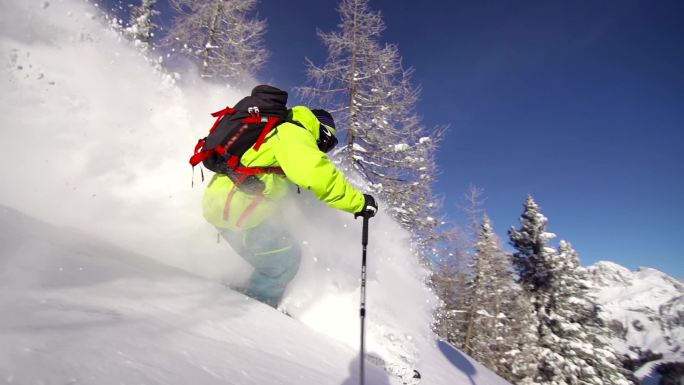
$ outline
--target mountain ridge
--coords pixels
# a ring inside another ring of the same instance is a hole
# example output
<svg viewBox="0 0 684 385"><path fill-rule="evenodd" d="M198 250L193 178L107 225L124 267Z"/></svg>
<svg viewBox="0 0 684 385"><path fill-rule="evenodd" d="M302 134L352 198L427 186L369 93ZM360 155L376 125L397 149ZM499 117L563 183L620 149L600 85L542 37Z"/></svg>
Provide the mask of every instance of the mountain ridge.
<svg viewBox="0 0 684 385"><path fill-rule="evenodd" d="M668 362L684 362L684 283L655 268L641 267L635 271L610 261L601 261L586 268L590 292L599 308L599 315L611 331L609 340L617 352L634 360L641 360L645 357L656 358L652 355L662 354L662 358L646 363L634 373L643 380L650 378L651 383L656 380L652 371L658 364Z"/></svg>

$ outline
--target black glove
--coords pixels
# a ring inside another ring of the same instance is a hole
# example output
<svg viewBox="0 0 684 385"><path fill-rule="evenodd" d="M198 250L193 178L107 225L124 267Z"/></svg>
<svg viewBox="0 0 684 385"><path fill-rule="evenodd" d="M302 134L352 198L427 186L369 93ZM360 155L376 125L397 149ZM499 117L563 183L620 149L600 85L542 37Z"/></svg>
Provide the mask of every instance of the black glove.
<svg viewBox="0 0 684 385"><path fill-rule="evenodd" d="M369 218L375 216L378 210L378 206L375 200L372 196L368 194L364 194L364 205L363 209L355 214L355 217L361 216Z"/></svg>

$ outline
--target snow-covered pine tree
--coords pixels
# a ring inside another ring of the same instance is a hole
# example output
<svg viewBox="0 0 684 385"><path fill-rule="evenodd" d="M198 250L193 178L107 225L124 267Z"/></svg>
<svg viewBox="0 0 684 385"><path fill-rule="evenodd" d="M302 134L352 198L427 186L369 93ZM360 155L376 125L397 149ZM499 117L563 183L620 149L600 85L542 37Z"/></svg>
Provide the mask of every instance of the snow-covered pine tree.
<svg viewBox="0 0 684 385"><path fill-rule="evenodd" d="M536 366L535 343L536 337L531 303L519 286L513 282L510 256L504 253L500 242L493 229L490 219L485 215L478 233L471 269L471 277L468 293L470 299L466 315L467 324L464 348L466 352L488 367L506 378L523 383L530 380Z"/></svg>
<svg viewBox="0 0 684 385"><path fill-rule="evenodd" d="M263 44L263 36L266 30L266 22L252 16L258 0L170 0L170 4L178 13L165 41L176 50L199 62L201 69L200 76L221 79L238 84L253 76L268 58L268 53Z"/></svg>
<svg viewBox="0 0 684 385"><path fill-rule="evenodd" d="M550 299L546 312L548 316L546 324L558 339L555 348L565 359L562 372L567 384L588 384L601 385L606 383L618 385L628 385L633 383L628 379L615 351L605 340L608 333L597 314L589 297L585 271L580 266L578 254L569 242L560 240L556 269L553 275Z"/></svg>
<svg viewBox="0 0 684 385"><path fill-rule="evenodd" d="M566 244L558 251L548 245L548 241L556 236L546 231L547 220L532 197L528 196L523 214L520 219L521 229L510 228L509 233L512 245L516 250L513 256L514 267L518 275L518 279L523 289L530 298L534 309L537 338L535 352L538 362L533 382L542 385L601 385L608 383L618 385L630 385L622 374L613 352L606 348L596 331L597 320L585 307L589 302L582 281L578 258L573 249Z"/></svg>
<svg viewBox="0 0 684 385"><path fill-rule="evenodd" d="M563 379L561 369L565 359L552 348L556 341L553 335L544 324L547 318L546 312L547 306L550 301L549 292L552 285L554 266L557 258L555 249L547 245L549 240L554 238L555 234L546 231L547 219L541 212L539 206L530 194L525 203L525 208L520 220L521 228L517 231L513 226L509 231L510 243L516 250L513 255L513 265L518 277L518 281L526 295L530 298L536 318L535 323L537 331L536 351L538 363L536 372L533 378L535 383L547 385L566 385Z"/></svg>
<svg viewBox="0 0 684 385"><path fill-rule="evenodd" d="M551 284L552 274L556 260L556 250L548 245L549 240L556 238L555 234L546 232L547 218L541 213L540 208L531 195L528 195L524 207L524 212L520 218L521 228L517 231L513 226L509 231L510 243L516 250L513 255L513 265L519 277L519 282L527 292L532 294L533 303L537 312L545 303L545 297Z"/></svg>
<svg viewBox="0 0 684 385"><path fill-rule="evenodd" d="M436 229L442 222L438 213L440 207L439 199L434 196L431 185L437 173L437 166L434 158L438 143L442 136L443 128L427 129L415 111L419 90L411 84L412 70L404 69L397 45L381 43L380 36L385 27L380 13L371 10L367 0L342 0L338 8L341 18L338 31L319 34L328 51L328 58L322 67L309 62L309 86L300 87L301 94L315 104L322 105L334 113L338 126L346 128L346 146L343 153L343 166L351 166L366 178L374 192L379 194L389 213L412 232L419 255L428 255L433 247L432 240L438 237Z"/></svg>
<svg viewBox="0 0 684 385"><path fill-rule="evenodd" d="M131 9L129 24L124 31L125 35L129 37L142 52L148 52L152 47L152 40L154 36L154 32L158 27L158 25L154 23L152 19L161 13L155 9L155 7L157 0L141 0L141 4L138 6L132 6Z"/></svg>
<svg viewBox="0 0 684 385"><path fill-rule="evenodd" d="M518 284L513 284L508 294L512 300L505 305L507 312L503 327L503 339L500 344L502 351L496 372L504 378L517 385L536 385L534 379L537 374L538 366L538 356L539 352L537 334L537 321L532 303L526 292Z"/></svg>

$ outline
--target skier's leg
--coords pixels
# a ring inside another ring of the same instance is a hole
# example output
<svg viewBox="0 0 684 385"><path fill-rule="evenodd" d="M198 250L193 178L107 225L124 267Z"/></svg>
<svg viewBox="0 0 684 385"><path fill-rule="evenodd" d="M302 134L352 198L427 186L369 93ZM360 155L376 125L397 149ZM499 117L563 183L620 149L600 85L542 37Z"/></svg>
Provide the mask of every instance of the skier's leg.
<svg viewBox="0 0 684 385"><path fill-rule="evenodd" d="M250 296L274 307L277 307L288 284L293 279L297 272L299 264L299 254L292 248L285 250L280 250L275 254L255 256L251 262L255 268L250 280L246 292Z"/></svg>
<svg viewBox="0 0 684 385"><path fill-rule="evenodd" d="M270 224L263 224L243 233L222 232L223 236L240 255L254 267L254 271L244 292L249 296L274 307L278 305L287 285L294 277L298 271L300 260L300 250L296 242L287 231L278 226Z"/></svg>

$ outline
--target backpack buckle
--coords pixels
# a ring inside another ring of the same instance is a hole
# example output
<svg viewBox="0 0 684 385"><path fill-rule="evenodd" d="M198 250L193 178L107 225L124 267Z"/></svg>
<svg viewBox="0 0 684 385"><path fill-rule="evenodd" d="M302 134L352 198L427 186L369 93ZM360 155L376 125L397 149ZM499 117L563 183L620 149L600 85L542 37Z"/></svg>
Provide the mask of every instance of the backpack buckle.
<svg viewBox="0 0 684 385"><path fill-rule="evenodd" d="M249 107L247 110L248 113L253 116L260 116L260 112L258 107L256 106L252 106L254 107Z"/></svg>

